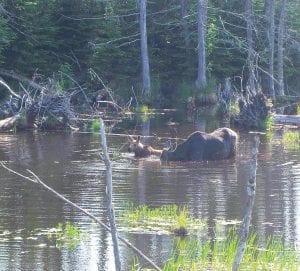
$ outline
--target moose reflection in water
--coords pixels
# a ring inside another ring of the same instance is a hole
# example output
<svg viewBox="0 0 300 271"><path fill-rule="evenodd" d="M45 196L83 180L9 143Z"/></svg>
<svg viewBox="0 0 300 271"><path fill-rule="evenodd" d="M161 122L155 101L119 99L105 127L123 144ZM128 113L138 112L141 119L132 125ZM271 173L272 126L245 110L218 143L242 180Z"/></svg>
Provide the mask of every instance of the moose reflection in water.
<svg viewBox="0 0 300 271"><path fill-rule="evenodd" d="M213 160L227 159L233 157L236 152L238 136L236 132L228 128L224 127L216 130L211 133L208 133L197 131L193 133L182 143L177 146L174 150L168 149L158 150L151 147L152 146L144 145L140 142L140 136L136 140L130 137L131 142L128 151L134 153L136 157L147 157L151 155L155 155L160 156L161 161L190 161Z"/></svg>

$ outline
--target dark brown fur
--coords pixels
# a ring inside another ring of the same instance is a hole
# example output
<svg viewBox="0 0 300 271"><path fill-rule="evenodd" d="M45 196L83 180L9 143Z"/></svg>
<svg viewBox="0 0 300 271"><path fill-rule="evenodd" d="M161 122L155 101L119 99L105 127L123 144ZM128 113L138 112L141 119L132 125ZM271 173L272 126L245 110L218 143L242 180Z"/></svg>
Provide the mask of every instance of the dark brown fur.
<svg viewBox="0 0 300 271"><path fill-rule="evenodd" d="M140 136L138 136L136 140L132 137L130 135L129 140L130 138L130 143L128 149L129 152L132 152L136 155L134 156L140 158L144 157L148 157L152 155L160 156L162 152L162 150L155 149L148 145L143 145L140 141Z"/></svg>
<svg viewBox="0 0 300 271"><path fill-rule="evenodd" d="M191 134L182 144L178 145L174 151L168 150L163 150L160 159L163 161L193 161L210 160L214 160L227 159L235 155L236 151L238 136L234 131L228 128L220 128L209 134L203 132L197 131Z"/></svg>

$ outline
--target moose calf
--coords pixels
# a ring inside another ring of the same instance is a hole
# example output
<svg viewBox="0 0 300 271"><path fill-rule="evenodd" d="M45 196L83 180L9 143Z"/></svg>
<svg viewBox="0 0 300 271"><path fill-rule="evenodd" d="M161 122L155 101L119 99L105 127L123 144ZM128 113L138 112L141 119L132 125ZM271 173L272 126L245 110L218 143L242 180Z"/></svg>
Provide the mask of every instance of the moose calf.
<svg viewBox="0 0 300 271"><path fill-rule="evenodd" d="M133 152L135 155L135 157L140 158L147 157L151 155L154 155L159 156L162 154L162 150L155 149L148 145L143 145L140 141L140 136L138 136L136 140L131 136L129 136L130 143L128 149L129 152Z"/></svg>

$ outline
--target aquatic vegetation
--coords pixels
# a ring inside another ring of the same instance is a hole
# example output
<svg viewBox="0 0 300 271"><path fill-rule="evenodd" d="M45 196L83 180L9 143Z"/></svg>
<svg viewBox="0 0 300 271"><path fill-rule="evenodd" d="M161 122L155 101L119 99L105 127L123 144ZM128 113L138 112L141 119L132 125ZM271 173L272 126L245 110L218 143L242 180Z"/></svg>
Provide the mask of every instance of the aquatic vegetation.
<svg viewBox="0 0 300 271"><path fill-rule="evenodd" d="M131 231L137 230L145 232L145 231L157 233L158 232L170 233L172 232L179 235L185 235L189 232L202 230L206 224L201 220L193 219L191 215L186 206L180 207L176 205L164 205L158 208L151 208L146 205L142 205L135 207L131 204L126 204L125 209L121 215L122 224L130 228Z"/></svg>
<svg viewBox="0 0 300 271"><path fill-rule="evenodd" d="M267 131L271 131L272 129L273 124L274 124L272 116L268 115L262 122L262 129Z"/></svg>
<svg viewBox="0 0 300 271"><path fill-rule="evenodd" d="M297 131L287 131L289 132L285 132L283 136L283 143L286 148L291 149L299 149L300 145L300 133Z"/></svg>
<svg viewBox="0 0 300 271"><path fill-rule="evenodd" d="M172 271L177 270L186 271L209 270L220 270L227 271L231 270L237 249L239 237L238 232L235 227L231 227L225 234L217 233L216 239L212 239L180 238L175 238L173 249L170 259L166 262L162 269L165 271ZM300 269L300 260L295 249L288 245L285 245L281 238L273 237L269 237L266 242L261 242L256 234L252 233L248 239L246 250L239 270L251 271L256 270L282 270L295 271ZM139 269L131 269L134 270L142 270L139 266ZM137 265L136 261L135 266Z"/></svg>
<svg viewBox="0 0 300 271"><path fill-rule="evenodd" d="M136 110L138 113L147 114L149 113L149 109L147 105L139 105L136 109Z"/></svg>
<svg viewBox="0 0 300 271"><path fill-rule="evenodd" d="M81 241L85 239L87 237L87 233L86 232L82 232L78 227L69 222L68 221L65 225L61 223L58 224L56 228L48 232L48 237L49 241L54 239L58 248L61 249L63 245L66 245L68 249L72 250L73 249L77 247Z"/></svg>
<svg viewBox="0 0 300 271"><path fill-rule="evenodd" d="M99 132L100 128L100 123L98 119L94 119L91 123L90 126L90 130L93 132Z"/></svg>

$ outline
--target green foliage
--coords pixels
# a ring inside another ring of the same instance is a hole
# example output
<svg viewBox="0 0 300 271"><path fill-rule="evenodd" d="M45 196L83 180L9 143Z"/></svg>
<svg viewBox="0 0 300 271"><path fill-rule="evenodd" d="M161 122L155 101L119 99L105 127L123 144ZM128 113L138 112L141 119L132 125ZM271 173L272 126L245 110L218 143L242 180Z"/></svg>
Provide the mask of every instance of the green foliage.
<svg viewBox="0 0 300 271"><path fill-rule="evenodd" d="M177 88L174 96L175 96L177 101L180 102L186 102L189 97L193 97L194 95L195 88L194 83L188 83L185 81L180 84L179 84L178 88Z"/></svg>
<svg viewBox="0 0 300 271"><path fill-rule="evenodd" d="M87 233L83 232L76 226L69 222L65 224L59 223L55 229L50 229L52 230L48 232L48 239L52 240L54 239L56 243L56 246L60 249L65 245L66 245L68 249L72 250L76 248L82 240L86 239L87 235Z"/></svg>
<svg viewBox="0 0 300 271"><path fill-rule="evenodd" d="M61 65L58 72L58 77L56 80L56 89L60 92L67 90L73 87L74 85L74 74L71 65L67 63L65 63Z"/></svg>
<svg viewBox="0 0 300 271"><path fill-rule="evenodd" d="M262 125L262 129L267 131L271 131L272 129L273 123L274 125L272 116L269 115L263 120Z"/></svg>
<svg viewBox="0 0 300 271"><path fill-rule="evenodd" d="M93 119L90 125L90 129L92 132L99 133L100 129L100 123L98 119L94 119L94 121Z"/></svg>
<svg viewBox="0 0 300 271"><path fill-rule="evenodd" d="M136 110L138 113L147 114L149 113L149 107L147 105L143 104L141 105L139 105L136 109Z"/></svg>
<svg viewBox="0 0 300 271"><path fill-rule="evenodd" d="M222 270L227 271L232 270L232 267L238 246L239 236L236 228L230 228L224 233L216 232L216 239L211 239L185 238L175 239L171 258L165 264L162 269L165 271L172 271L177 270L186 271L209 270ZM251 271L255 270L259 271L268 270L288 270L295 271L300 269L300 260L294 248L288 244L285 244L281 238L275 237L269 237L265 242L261 242L256 233L251 233L248 239L245 252L240 266L240 270Z"/></svg>
<svg viewBox="0 0 300 271"><path fill-rule="evenodd" d="M205 224L203 221L194 219L192 217L186 206L180 207L176 205L164 205L158 208L151 208L146 205L142 205L135 207L131 204L127 204L123 212L121 217L122 223L126 225L132 229L141 229L152 232L165 231L174 232L175 234L184 235L188 232L202 230Z"/></svg>
<svg viewBox="0 0 300 271"><path fill-rule="evenodd" d="M93 69L110 88L127 102L133 95L131 89L136 89L138 100L141 96L141 71L139 25L138 16L139 9L137 1L53 0L3 0L3 7L8 12L2 12L0 19L0 61L5 68L14 70L31 78L34 73L55 77L58 91L66 90L74 87L73 78L82 85L86 84L88 91L93 92L104 87L102 83L89 77L89 70ZM147 6L147 32L152 85L152 94L150 100L151 104L172 106L174 102L194 95L194 83L197 72L197 1L189 1L187 23L190 43L187 47L184 41L185 34L178 0L149 2ZM227 77L242 76L246 74L245 68L247 59L245 19L242 15L244 11L244 1L223 1L215 0L209 2L206 42L207 74L210 79L208 86L202 93L210 93L215 90L216 82L221 82ZM299 88L300 54L297 45L300 39L299 29L300 25L300 10L297 0L287 2L287 34L288 40L285 44L285 76L292 94L297 93ZM255 21L256 25L255 50L260 57L258 60L263 69L267 69L267 57L265 27L263 16L263 1L254 1ZM262 82L266 82L266 75L262 75Z"/></svg>
<svg viewBox="0 0 300 271"><path fill-rule="evenodd" d="M3 51L7 48L14 39L15 37L15 35L9 27L9 23L8 19L4 18L1 15L0 17L0 63L3 63L4 61Z"/></svg>
<svg viewBox="0 0 300 271"><path fill-rule="evenodd" d="M288 131L284 133L283 138L283 143L286 148L291 149L299 149L300 147L300 133L297 131Z"/></svg>

